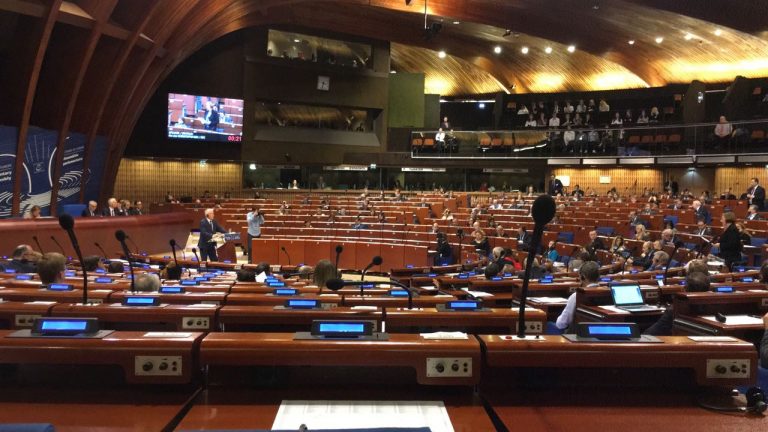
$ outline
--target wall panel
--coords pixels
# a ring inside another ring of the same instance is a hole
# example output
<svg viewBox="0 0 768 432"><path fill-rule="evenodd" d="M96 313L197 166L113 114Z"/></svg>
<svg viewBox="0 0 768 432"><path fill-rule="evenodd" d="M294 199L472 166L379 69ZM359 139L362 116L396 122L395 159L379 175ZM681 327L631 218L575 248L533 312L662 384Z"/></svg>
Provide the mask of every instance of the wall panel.
<svg viewBox="0 0 768 432"><path fill-rule="evenodd" d="M751 178L756 177L760 180L760 184L764 186L768 183L768 169L763 166L744 166L740 167L721 167L716 169L715 176L715 191L719 194L723 192L726 188L731 188L733 193L738 197L750 187Z"/></svg>
<svg viewBox="0 0 768 432"><path fill-rule="evenodd" d="M599 194L604 194L610 189L614 187L621 193L642 193L644 187L652 188L658 191L662 189L663 183L663 171L659 169L637 169L615 168L556 168L551 171L557 176L570 176L570 186L567 190L571 190L577 183L581 189L585 190L589 187L596 189ZM601 185L599 181L601 176L606 176L610 177L610 183Z"/></svg>
<svg viewBox="0 0 768 432"><path fill-rule="evenodd" d="M236 192L242 190L242 169L240 164L235 162L224 162L208 161L205 165L201 165L199 161L177 160L135 159L122 159L118 172L114 195L119 199L143 200L148 203L163 201L168 190L176 197L187 196L199 197L208 189L211 195L217 194L222 195L227 191Z"/></svg>

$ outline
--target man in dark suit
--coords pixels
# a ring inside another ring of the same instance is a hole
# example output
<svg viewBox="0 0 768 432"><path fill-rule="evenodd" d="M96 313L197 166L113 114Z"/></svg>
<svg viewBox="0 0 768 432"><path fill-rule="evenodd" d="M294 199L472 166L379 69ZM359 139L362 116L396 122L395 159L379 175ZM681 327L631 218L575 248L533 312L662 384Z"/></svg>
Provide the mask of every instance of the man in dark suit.
<svg viewBox="0 0 768 432"><path fill-rule="evenodd" d="M698 200L694 200L692 203L692 208L695 212L694 216L696 220L703 219L707 224L711 224L711 216L709 212L705 206Z"/></svg>
<svg viewBox="0 0 768 432"><path fill-rule="evenodd" d="M639 224L643 224L643 220L638 216L636 211L630 211L629 216L629 222L630 226L634 227L634 226ZM634 229L633 232L634 234Z"/></svg>
<svg viewBox="0 0 768 432"><path fill-rule="evenodd" d="M200 223L200 234L198 243L198 247L200 251L200 257L202 261L206 261L210 258L211 261L217 261L218 259L216 251L216 243L212 238L214 233L224 233L228 232L217 223L214 219L214 210L210 208L205 210L205 216Z"/></svg>
<svg viewBox="0 0 768 432"><path fill-rule="evenodd" d="M756 178L752 178L751 186L746 197L750 200L749 203L756 206L759 211L764 211L765 193L765 189L759 184L759 180Z"/></svg>
<svg viewBox="0 0 768 432"><path fill-rule="evenodd" d="M143 215L143 203L139 200L135 201L133 206L128 210L128 214L132 216L136 216Z"/></svg>
<svg viewBox="0 0 768 432"><path fill-rule="evenodd" d="M518 250L525 251L529 251L531 244L532 237L527 232L524 227L520 226L518 232L518 236L517 240L518 244Z"/></svg>
<svg viewBox="0 0 768 432"><path fill-rule="evenodd" d="M733 212L725 212L721 218L722 224L726 227L723 233L720 237L720 242L713 245L719 249L719 257L725 260L726 266L730 269L733 263L742 260L741 252L743 247L738 229L735 225L736 218Z"/></svg>
<svg viewBox="0 0 768 432"><path fill-rule="evenodd" d="M38 270L36 264L32 260L34 256L34 251L30 245L19 245L14 249L11 260L4 264L4 268L8 270L14 270L18 273L34 273Z"/></svg>
<svg viewBox="0 0 768 432"><path fill-rule="evenodd" d="M563 185L561 181L562 180L557 179L553 173L550 178L549 187L549 193L551 196L555 196L563 194Z"/></svg>
<svg viewBox="0 0 768 432"><path fill-rule="evenodd" d="M84 217L94 217L98 215L96 210L97 208L97 203L94 201L89 201L88 206L87 208L82 211L81 216Z"/></svg>
<svg viewBox="0 0 768 432"><path fill-rule="evenodd" d="M669 306L659 320L646 330L643 334L658 336L672 336L674 320L674 310L672 305ZM686 275L685 284L682 289L687 292L707 292L710 288L710 282L709 275L700 271L696 271Z"/></svg>
<svg viewBox="0 0 768 432"><path fill-rule="evenodd" d="M598 232L594 230L589 232L590 242L585 247L590 256L590 261L597 261L596 250L605 250L606 248L601 238L598 237Z"/></svg>
<svg viewBox="0 0 768 432"><path fill-rule="evenodd" d="M749 206L747 215L745 219L748 220L761 220L763 219L758 212L758 206L753 204Z"/></svg>
<svg viewBox="0 0 768 432"><path fill-rule="evenodd" d="M697 226L693 233L696 235L700 236L709 237L711 236L711 228L707 226L705 221L703 219L699 219L698 221L697 219Z"/></svg>
<svg viewBox="0 0 768 432"><path fill-rule="evenodd" d="M110 198L107 203L107 206L103 209L102 215L106 217L122 216L126 215L120 207L118 201L114 198Z"/></svg>

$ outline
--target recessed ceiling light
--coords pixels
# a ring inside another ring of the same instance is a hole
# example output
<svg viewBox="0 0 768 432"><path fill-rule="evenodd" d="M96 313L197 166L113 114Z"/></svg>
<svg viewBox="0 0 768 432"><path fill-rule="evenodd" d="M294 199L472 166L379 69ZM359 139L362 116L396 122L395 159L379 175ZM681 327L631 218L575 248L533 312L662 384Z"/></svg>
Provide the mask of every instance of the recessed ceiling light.
<svg viewBox="0 0 768 432"><path fill-rule="evenodd" d="M664 38L662 37L657 37L656 36L655 41L657 44L661 44L663 42Z"/></svg>
<svg viewBox="0 0 768 432"><path fill-rule="evenodd" d="M392 74L396 74L397 73L396 70L391 70L390 73Z"/></svg>
<svg viewBox="0 0 768 432"><path fill-rule="evenodd" d="M687 33L684 37L685 40L691 40L695 37L690 33Z"/></svg>
<svg viewBox="0 0 768 432"><path fill-rule="evenodd" d="M525 46L521 48L522 55L523 54L528 54L529 50L529 48Z"/></svg>
<svg viewBox="0 0 768 432"><path fill-rule="evenodd" d="M495 54L499 54L503 51L502 50L501 46L498 46L498 45L494 47L493 51Z"/></svg>
<svg viewBox="0 0 768 432"><path fill-rule="evenodd" d="M552 53L552 48L548 46L548 47L545 48L545 53L549 54Z"/></svg>
<svg viewBox="0 0 768 432"><path fill-rule="evenodd" d="M295 44L296 43L300 43L300 39L294 39Z"/></svg>
<svg viewBox="0 0 768 432"><path fill-rule="evenodd" d="M571 53L575 52L576 47L574 45L569 45L571 46L568 46L567 50L570 54Z"/></svg>
<svg viewBox="0 0 768 432"><path fill-rule="evenodd" d="M454 26L455 25L459 25L460 23L460 21L456 20L458 21L453 21Z"/></svg>
<svg viewBox="0 0 768 432"><path fill-rule="evenodd" d="M635 44L635 40L629 40L628 43L629 45L633 45Z"/></svg>
<svg viewBox="0 0 768 432"><path fill-rule="evenodd" d="M441 50L441 51L438 52L438 57L442 59L446 57L446 52Z"/></svg>
<svg viewBox="0 0 768 432"><path fill-rule="evenodd" d="M721 36L722 34L722 30L720 29L716 29L714 32L715 35L717 36Z"/></svg>

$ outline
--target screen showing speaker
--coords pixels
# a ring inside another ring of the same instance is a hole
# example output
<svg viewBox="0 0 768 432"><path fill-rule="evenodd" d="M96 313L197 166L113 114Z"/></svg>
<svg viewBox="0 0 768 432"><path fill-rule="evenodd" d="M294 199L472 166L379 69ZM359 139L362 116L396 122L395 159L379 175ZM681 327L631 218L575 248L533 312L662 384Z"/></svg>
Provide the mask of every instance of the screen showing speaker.
<svg viewBox="0 0 768 432"><path fill-rule="evenodd" d="M219 142L238 142L242 141L243 117L243 99L238 99L173 93L169 93L168 102L167 137L173 139L180 139Z"/></svg>

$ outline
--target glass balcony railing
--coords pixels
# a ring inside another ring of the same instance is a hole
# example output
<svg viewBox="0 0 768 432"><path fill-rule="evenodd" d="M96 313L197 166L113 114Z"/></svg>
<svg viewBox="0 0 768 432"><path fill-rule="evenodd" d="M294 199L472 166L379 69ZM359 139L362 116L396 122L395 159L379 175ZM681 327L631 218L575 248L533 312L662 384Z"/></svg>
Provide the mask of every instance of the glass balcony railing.
<svg viewBox="0 0 768 432"><path fill-rule="evenodd" d="M732 122L718 127L717 123L662 125L652 125L640 127L609 126L597 128L533 128L518 130L478 131L449 131L440 136L440 131L412 131L411 136L411 152L413 158L458 158L462 159L487 158L599 157L606 156L621 157L765 153L768 148L768 119Z"/></svg>

